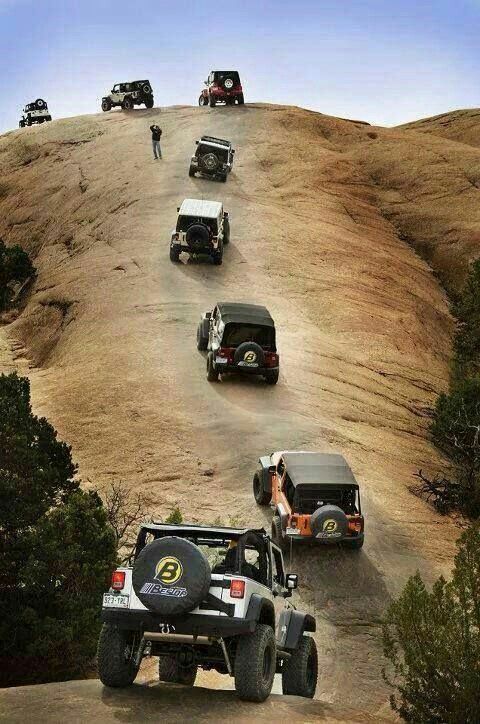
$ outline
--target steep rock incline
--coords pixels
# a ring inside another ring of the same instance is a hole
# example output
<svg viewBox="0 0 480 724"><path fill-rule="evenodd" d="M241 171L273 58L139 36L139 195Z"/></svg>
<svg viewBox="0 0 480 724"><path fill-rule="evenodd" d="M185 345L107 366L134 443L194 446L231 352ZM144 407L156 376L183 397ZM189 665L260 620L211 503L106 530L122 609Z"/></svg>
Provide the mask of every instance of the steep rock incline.
<svg viewBox="0 0 480 724"><path fill-rule="evenodd" d="M175 108L69 119L0 137L0 162L4 170L0 195L0 233L10 243L20 242L35 254L39 275L23 315L2 330L0 351L3 369L29 369L36 412L47 415L74 450L85 485L101 485L118 478L154 496L158 516L178 502L186 519L210 522L231 517L245 524L270 526L271 514L255 507L250 487L257 456L278 448L336 449L347 456L361 484L367 523L366 546L360 555L320 548L295 549L291 566L301 572L301 599L317 616L321 674L317 695L326 701L381 712L389 696L381 680L380 622L387 603L417 568L429 579L449 569L457 529L408 492L416 468L437 466L440 461L427 440L428 414L437 394L447 387L452 323L444 294L426 263L398 235L372 170L385 154L386 173L404 152L407 175L417 158L407 154L413 142L434 145L438 140L408 131L379 129L290 107L256 105L221 109ZM265 303L277 321L282 378L274 389L255 380L229 379L212 386L205 379L205 359L195 350L195 330L200 314L221 298ZM168 242L179 202L186 197L222 199L232 218L232 240L221 267L195 262L172 265L168 258ZM237 149L235 168L226 185L187 177L188 163L196 138L206 132L232 139ZM152 161L148 128L154 119L162 125L164 161ZM436 167L438 184L451 185L454 166L447 162ZM449 198L449 208L462 207L464 193Z"/></svg>

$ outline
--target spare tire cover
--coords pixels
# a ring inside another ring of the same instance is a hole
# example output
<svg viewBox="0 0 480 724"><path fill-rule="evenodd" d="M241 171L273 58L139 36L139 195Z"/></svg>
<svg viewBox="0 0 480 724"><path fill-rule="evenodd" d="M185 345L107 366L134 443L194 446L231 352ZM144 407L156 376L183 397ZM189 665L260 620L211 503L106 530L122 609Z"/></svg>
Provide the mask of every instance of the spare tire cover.
<svg viewBox="0 0 480 724"><path fill-rule="evenodd" d="M201 156L200 160L200 164L206 171L211 172L215 171L219 166L219 160L215 153L210 152Z"/></svg>
<svg viewBox="0 0 480 724"><path fill-rule="evenodd" d="M265 358L263 349L256 342L244 342L237 347L234 356L234 361L238 366L243 367L255 368L256 367L263 367Z"/></svg>
<svg viewBox="0 0 480 724"><path fill-rule="evenodd" d="M186 241L190 248L194 250L204 248L209 242L210 238L210 234L208 229L205 225L198 223L200 224L194 224L187 229L186 236Z"/></svg>
<svg viewBox="0 0 480 724"><path fill-rule="evenodd" d="M345 513L338 506L332 505L324 505L316 510L312 515L310 521L310 525L313 535L319 539L333 542L340 539L346 535L347 531L347 519Z"/></svg>
<svg viewBox="0 0 480 724"><path fill-rule="evenodd" d="M211 578L211 570L207 559L200 549L188 540L171 535L154 541L144 548L136 559L133 566L132 582L135 593L144 606L156 613L167 616L181 615L191 611L203 601L209 590Z"/></svg>

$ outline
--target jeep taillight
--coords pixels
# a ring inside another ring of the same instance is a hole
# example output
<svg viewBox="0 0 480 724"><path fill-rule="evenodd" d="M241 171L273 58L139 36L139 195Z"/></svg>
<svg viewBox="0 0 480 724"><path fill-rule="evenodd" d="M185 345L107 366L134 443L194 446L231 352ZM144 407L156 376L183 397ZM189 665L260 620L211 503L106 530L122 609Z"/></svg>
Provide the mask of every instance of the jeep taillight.
<svg viewBox="0 0 480 724"><path fill-rule="evenodd" d="M179 235L178 233L174 233L172 236L172 240L177 241L179 240Z"/></svg>
<svg viewBox="0 0 480 724"><path fill-rule="evenodd" d="M348 519L348 532L352 534L357 534L362 532L362 524L363 522L361 518L356 518L352 519Z"/></svg>
<svg viewBox="0 0 480 724"><path fill-rule="evenodd" d="M265 365L268 367L274 367L278 366L279 361L279 357L278 354L270 352L266 352L265 355Z"/></svg>
<svg viewBox="0 0 480 724"><path fill-rule="evenodd" d="M230 596L234 598L243 599L245 592L245 581L236 579L233 579L230 584Z"/></svg>
<svg viewBox="0 0 480 724"><path fill-rule="evenodd" d="M114 590L119 591L123 589L125 584L125 572L116 570L112 573L111 588Z"/></svg>
<svg viewBox="0 0 480 724"><path fill-rule="evenodd" d="M234 348L220 348L217 352L217 356L223 358L224 358L230 361L233 361L233 356Z"/></svg>

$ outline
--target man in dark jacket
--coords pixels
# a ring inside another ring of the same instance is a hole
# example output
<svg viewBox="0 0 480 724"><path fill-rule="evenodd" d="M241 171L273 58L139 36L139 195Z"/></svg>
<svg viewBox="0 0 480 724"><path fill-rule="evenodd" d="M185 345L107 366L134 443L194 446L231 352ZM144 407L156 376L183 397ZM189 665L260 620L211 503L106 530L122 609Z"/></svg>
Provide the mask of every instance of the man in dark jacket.
<svg viewBox="0 0 480 724"><path fill-rule="evenodd" d="M160 142L161 134L162 136L162 131L159 126L155 124L149 127L152 133L152 144L154 156L155 160L162 157Z"/></svg>

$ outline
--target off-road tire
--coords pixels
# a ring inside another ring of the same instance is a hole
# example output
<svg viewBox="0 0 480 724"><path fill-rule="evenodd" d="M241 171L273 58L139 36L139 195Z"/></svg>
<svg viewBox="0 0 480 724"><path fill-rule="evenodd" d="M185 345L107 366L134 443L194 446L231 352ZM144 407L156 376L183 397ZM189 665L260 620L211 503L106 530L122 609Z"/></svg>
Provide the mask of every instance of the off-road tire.
<svg viewBox="0 0 480 724"><path fill-rule="evenodd" d="M192 166L190 166L189 169L189 177L195 177L196 169Z"/></svg>
<svg viewBox="0 0 480 724"><path fill-rule="evenodd" d="M213 264L216 265L222 265L223 261L223 249L220 250L215 252L212 256Z"/></svg>
<svg viewBox="0 0 480 724"><path fill-rule="evenodd" d="M242 94L238 96L237 101L239 105L243 105L244 103L244 95Z"/></svg>
<svg viewBox="0 0 480 724"><path fill-rule="evenodd" d="M318 656L315 642L312 637L303 635L297 649L293 651L290 658L283 664L282 677L282 690L284 695L294 695L309 698L314 697L317 682L318 672Z"/></svg>
<svg viewBox="0 0 480 724"><path fill-rule="evenodd" d="M286 538L282 534L282 529L281 520L278 515L274 515L271 526L271 532L272 538L278 547L283 551L287 551L288 547L288 542Z"/></svg>
<svg viewBox="0 0 480 724"><path fill-rule="evenodd" d="M118 688L130 686L135 679L138 672L131 657L131 652L132 636L131 632L119 629L111 624L103 624L100 634L97 650L97 662L99 677L102 682L105 686Z"/></svg>
<svg viewBox="0 0 480 724"><path fill-rule="evenodd" d="M263 702L270 695L276 669L276 646L274 630L267 624L258 624L254 632L239 637L234 666L235 688L240 699L255 702Z"/></svg>
<svg viewBox="0 0 480 724"><path fill-rule="evenodd" d="M209 102L208 97L206 97L202 95L200 95L198 104L202 107L207 106L208 106Z"/></svg>
<svg viewBox="0 0 480 724"><path fill-rule="evenodd" d="M27 118L26 123L26 124L29 128L30 126L31 128L32 122L30 118Z"/></svg>
<svg viewBox="0 0 480 724"><path fill-rule="evenodd" d="M225 173L219 176L221 182L226 182L227 180L227 173Z"/></svg>
<svg viewBox="0 0 480 724"><path fill-rule="evenodd" d="M213 353L209 352L207 355L207 380L210 382L217 382L219 378L219 372L214 366L213 357Z"/></svg>
<svg viewBox="0 0 480 724"><path fill-rule="evenodd" d="M350 540L343 540L342 542L342 546L353 550L360 550L363 546L364 542L364 538L363 537L359 539L358 538L354 538Z"/></svg>
<svg viewBox="0 0 480 724"><path fill-rule="evenodd" d="M277 384L279 377L279 371L280 370L276 369L275 370L267 371L265 374L265 379L266 383L270 385L274 385Z"/></svg>
<svg viewBox="0 0 480 724"><path fill-rule="evenodd" d="M172 246L171 244L170 249L170 260L175 263L179 262L179 258L181 251L176 245Z"/></svg>
<svg viewBox="0 0 480 724"><path fill-rule="evenodd" d="M41 109L45 108L47 104L46 103L43 99L40 98L35 101L35 103L36 107L41 110Z"/></svg>
<svg viewBox="0 0 480 724"><path fill-rule="evenodd" d="M209 102L210 107L214 107L216 106L216 102L214 98L210 97Z"/></svg>
<svg viewBox="0 0 480 724"><path fill-rule="evenodd" d="M107 112L111 110L112 106L111 102L107 100L103 100L101 106L103 112Z"/></svg>
<svg viewBox="0 0 480 724"><path fill-rule="evenodd" d="M255 473L253 479L253 492L255 500L258 504L262 506L266 506L270 503L272 495L271 490L267 491L264 490L262 482L258 473Z"/></svg>
<svg viewBox="0 0 480 724"><path fill-rule="evenodd" d="M181 667L178 662L176 656L159 656L159 680L163 682L182 684L188 686L193 686L197 675L197 664L187 668Z"/></svg>
<svg viewBox="0 0 480 724"><path fill-rule="evenodd" d="M22 128L26 127L25 126L25 122L24 121L20 121L19 123L19 127Z"/></svg>
<svg viewBox="0 0 480 724"><path fill-rule="evenodd" d="M154 104L154 102L153 98L151 98L145 100L145 106L148 110L149 109L153 108Z"/></svg>
<svg viewBox="0 0 480 724"><path fill-rule="evenodd" d="M230 224L228 219L227 218L224 222L224 230L223 241L224 245L228 244L230 241Z"/></svg>
<svg viewBox="0 0 480 724"><path fill-rule="evenodd" d="M208 346L208 337L206 337L202 336L202 324L200 323L197 328L197 349L200 351L206 351Z"/></svg>
<svg viewBox="0 0 480 724"><path fill-rule="evenodd" d="M134 108L134 104L132 99L128 96L124 98L122 106L124 110L131 110Z"/></svg>

